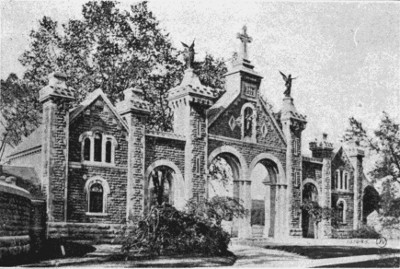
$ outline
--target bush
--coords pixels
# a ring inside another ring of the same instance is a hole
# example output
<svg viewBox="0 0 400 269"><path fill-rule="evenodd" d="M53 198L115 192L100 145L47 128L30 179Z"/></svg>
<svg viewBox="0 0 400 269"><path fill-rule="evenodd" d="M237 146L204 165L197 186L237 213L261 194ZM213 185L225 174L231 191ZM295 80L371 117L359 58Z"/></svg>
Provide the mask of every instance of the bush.
<svg viewBox="0 0 400 269"><path fill-rule="evenodd" d="M350 232L350 237L353 238L379 238L380 236L380 235L373 227L367 226L363 226L358 229Z"/></svg>
<svg viewBox="0 0 400 269"><path fill-rule="evenodd" d="M150 210L149 214L138 221L134 222L131 227L126 227L122 241L122 250L126 255L133 251L150 255L173 254L183 254L192 253L208 255L223 255L228 253L228 245L230 241L230 235L219 226L208 219L195 214L179 211L170 205L155 206Z"/></svg>

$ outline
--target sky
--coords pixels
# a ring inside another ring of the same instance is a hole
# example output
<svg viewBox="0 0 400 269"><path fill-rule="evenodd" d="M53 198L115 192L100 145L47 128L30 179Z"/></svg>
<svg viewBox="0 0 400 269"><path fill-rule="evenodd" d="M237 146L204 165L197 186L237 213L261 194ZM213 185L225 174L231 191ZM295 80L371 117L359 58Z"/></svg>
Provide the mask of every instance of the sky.
<svg viewBox="0 0 400 269"><path fill-rule="evenodd" d="M285 85L278 70L298 78L293 81L292 94L297 110L307 116L308 123L303 135L303 151L307 151L309 141L321 136L322 132L328 133L330 141L338 143L348 125L348 117L353 116L362 121L368 129L376 129L383 109L399 121L400 115L400 2L374 2L368 1L336 2L230 1L202 1L180 0L164 1L149 1L149 7L160 22L160 26L168 32L175 47L181 48L180 42L190 43L195 38L197 59L201 59L207 52L218 58L229 60L234 52L239 50L240 43L236 36L243 26L247 26L249 35L254 39L249 46L249 58L255 66L256 71L264 77L261 87L261 93L278 111L281 107ZM18 57L29 47L29 32L38 25L38 20L46 15L62 23L70 19L81 18L81 5L86 1L29 1L1 0L1 78L5 79L11 71L20 75L25 71L18 61ZM123 8L127 8L137 1L120 1Z"/></svg>

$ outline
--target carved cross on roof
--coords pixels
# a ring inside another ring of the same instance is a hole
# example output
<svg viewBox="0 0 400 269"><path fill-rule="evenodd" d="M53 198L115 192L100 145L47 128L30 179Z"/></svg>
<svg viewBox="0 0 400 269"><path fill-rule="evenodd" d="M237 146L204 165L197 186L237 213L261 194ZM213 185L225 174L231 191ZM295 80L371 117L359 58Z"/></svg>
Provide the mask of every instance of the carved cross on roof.
<svg viewBox="0 0 400 269"><path fill-rule="evenodd" d="M247 43L251 43L252 42L252 38L247 34L247 27L244 25L242 29L242 33L237 33L237 38L240 39L241 43L241 52L243 59L247 59L248 58L248 54Z"/></svg>

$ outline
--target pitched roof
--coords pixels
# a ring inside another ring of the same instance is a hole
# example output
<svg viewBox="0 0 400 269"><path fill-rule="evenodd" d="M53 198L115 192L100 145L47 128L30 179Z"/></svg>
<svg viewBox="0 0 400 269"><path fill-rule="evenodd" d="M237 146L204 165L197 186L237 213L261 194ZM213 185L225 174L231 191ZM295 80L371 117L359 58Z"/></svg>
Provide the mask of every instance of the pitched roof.
<svg viewBox="0 0 400 269"><path fill-rule="evenodd" d="M101 97L116 117L128 131L128 127L125 122L122 118L117 112L115 108L107 97L101 89L97 89L88 95L86 99L79 104L78 106L70 110L70 123L74 121L80 113L81 113L99 97ZM9 158L20 153L28 151L41 146L43 133L43 125L40 125L36 130L27 137L23 139L21 143L7 156Z"/></svg>
<svg viewBox="0 0 400 269"><path fill-rule="evenodd" d="M260 97L259 98L260 102L262 106L265 110L268 115L271 119L276 129L281 137L283 142L286 144L287 142L282 130L278 124L272 113L273 112L269 110L267 104L266 106L266 102Z"/></svg>
<svg viewBox="0 0 400 269"><path fill-rule="evenodd" d="M11 157L16 154L24 152L41 146L42 137L43 133L43 125L40 125L38 128L27 137L23 138L22 141L7 157Z"/></svg>
<svg viewBox="0 0 400 269"><path fill-rule="evenodd" d="M119 114L109 99L101 89L99 88L92 92L76 107L72 110L70 110L70 122L72 123L77 117L79 115L98 98L101 97L115 116L126 129L127 130L129 130L128 126Z"/></svg>
<svg viewBox="0 0 400 269"><path fill-rule="evenodd" d="M240 93L240 89L238 89L231 93L232 92L225 92L219 100L212 106L207 110L208 122L208 126L211 126L215 121L228 107L231 103L232 103L239 97Z"/></svg>

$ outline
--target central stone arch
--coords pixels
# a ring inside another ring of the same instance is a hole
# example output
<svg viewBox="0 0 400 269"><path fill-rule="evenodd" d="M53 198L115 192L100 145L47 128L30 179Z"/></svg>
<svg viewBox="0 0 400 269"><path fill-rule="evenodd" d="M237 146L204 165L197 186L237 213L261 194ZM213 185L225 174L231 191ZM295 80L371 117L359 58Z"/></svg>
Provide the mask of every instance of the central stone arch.
<svg viewBox="0 0 400 269"><path fill-rule="evenodd" d="M289 225L288 222L289 218L288 214L289 210L288 195L285 172L282 164L279 158L269 153L261 153L254 158L249 166L247 178L251 179L251 190L249 194L250 205L252 214L249 220L251 227L253 237L281 237L287 234ZM255 176L256 171L260 171L264 168L264 175L256 174ZM260 215L264 217L264 222L258 219Z"/></svg>

